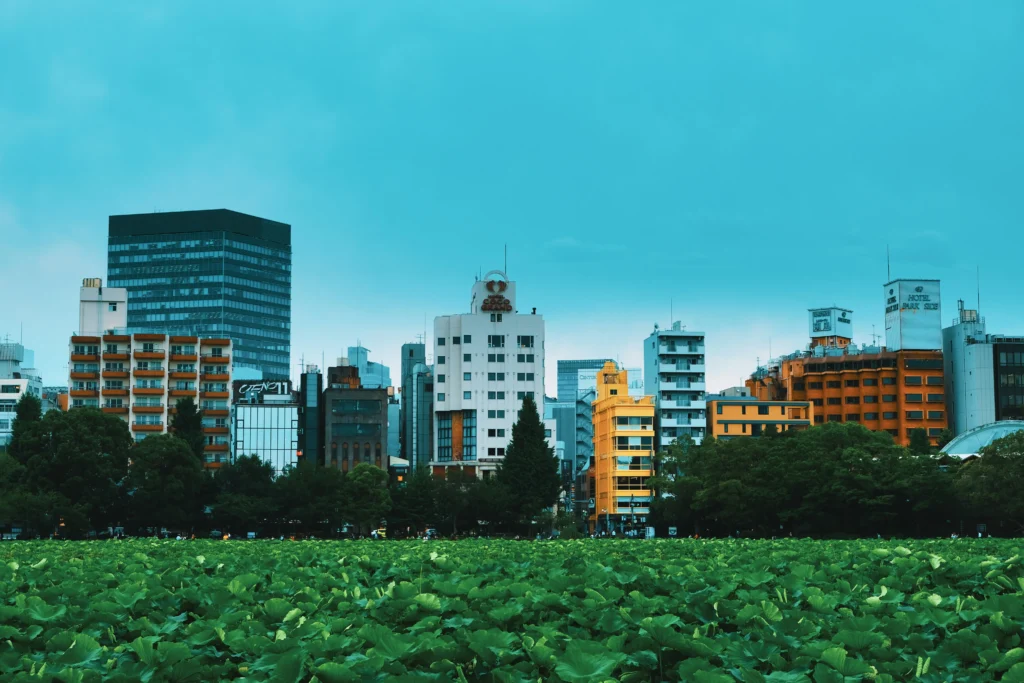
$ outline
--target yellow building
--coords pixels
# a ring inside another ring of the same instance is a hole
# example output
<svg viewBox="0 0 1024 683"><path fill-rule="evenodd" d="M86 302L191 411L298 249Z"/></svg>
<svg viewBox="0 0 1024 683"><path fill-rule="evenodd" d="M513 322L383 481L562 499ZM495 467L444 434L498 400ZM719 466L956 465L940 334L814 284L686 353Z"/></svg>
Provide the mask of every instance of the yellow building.
<svg viewBox="0 0 1024 683"><path fill-rule="evenodd" d="M707 401L708 431L714 438L726 440L737 437L750 436L761 436L769 425L774 425L779 432L807 429L814 422L813 413L813 404L809 401L765 401L748 398L716 397L709 397Z"/></svg>
<svg viewBox="0 0 1024 683"><path fill-rule="evenodd" d="M627 371L616 369L615 363L607 362L597 376L597 400L593 402L594 458L589 474L591 495L595 506L590 510L589 525L592 531L623 534L635 529L638 534L646 525L646 518L649 513L652 492L646 487L646 480L653 475L655 405L653 396L631 397L628 391Z"/></svg>

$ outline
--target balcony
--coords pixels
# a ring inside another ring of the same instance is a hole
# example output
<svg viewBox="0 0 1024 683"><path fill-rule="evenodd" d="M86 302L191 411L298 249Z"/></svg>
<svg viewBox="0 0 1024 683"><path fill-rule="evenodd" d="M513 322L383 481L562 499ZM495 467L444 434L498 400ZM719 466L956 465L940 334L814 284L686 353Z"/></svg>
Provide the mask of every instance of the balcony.
<svg viewBox="0 0 1024 683"><path fill-rule="evenodd" d="M172 335L169 340L171 344L181 344L194 345L198 343L199 339L195 336L176 336Z"/></svg>
<svg viewBox="0 0 1024 683"><path fill-rule="evenodd" d="M124 335L108 334L103 336L102 341L105 343L122 343L129 344L132 338L128 335Z"/></svg>
<svg viewBox="0 0 1024 683"><path fill-rule="evenodd" d="M228 426L204 426L204 432L208 434L228 434Z"/></svg>
<svg viewBox="0 0 1024 683"><path fill-rule="evenodd" d="M163 413L164 409L162 405L155 406L139 405L132 405L132 413L137 414L158 414Z"/></svg>
<svg viewBox="0 0 1024 683"><path fill-rule="evenodd" d="M659 354L704 354L705 350L705 346L702 344L698 345L676 344L675 346L663 343L659 345Z"/></svg>
<svg viewBox="0 0 1024 683"><path fill-rule="evenodd" d="M172 353L168 356L171 361L191 362L196 362L198 358L197 354L193 353Z"/></svg>
<svg viewBox="0 0 1024 683"><path fill-rule="evenodd" d="M127 378L129 374L127 370L102 370L102 378Z"/></svg>
<svg viewBox="0 0 1024 683"><path fill-rule="evenodd" d="M104 406L102 409L103 412L109 414L128 414L128 406Z"/></svg>
<svg viewBox="0 0 1024 683"><path fill-rule="evenodd" d="M202 379L206 381L228 381L230 378L229 374L225 373L202 373Z"/></svg>
<svg viewBox="0 0 1024 683"><path fill-rule="evenodd" d="M94 389L72 389L69 391L69 395L74 398L85 398L98 397L98 390Z"/></svg>
<svg viewBox="0 0 1024 683"><path fill-rule="evenodd" d="M211 355L203 354L201 357L201 363L221 363L226 364L230 362L230 356L224 355Z"/></svg>
<svg viewBox="0 0 1024 683"><path fill-rule="evenodd" d="M71 362L99 362L100 358L99 354L81 354L71 353Z"/></svg>
<svg viewBox="0 0 1024 683"><path fill-rule="evenodd" d="M208 444L204 445L204 452L226 452L228 449L228 443L216 443L214 444Z"/></svg>
<svg viewBox="0 0 1024 683"><path fill-rule="evenodd" d="M204 391L200 392L200 399L226 399L229 397L229 393L226 391Z"/></svg>
<svg viewBox="0 0 1024 683"><path fill-rule="evenodd" d="M205 338L200 340L201 346L225 346L223 347L230 346L231 340L227 338Z"/></svg>
<svg viewBox="0 0 1024 683"><path fill-rule="evenodd" d="M165 394L165 389L161 387L134 387L132 390L133 395L148 396L161 396Z"/></svg>
<svg viewBox="0 0 1024 683"><path fill-rule="evenodd" d="M706 400L702 399L700 400L694 400L690 402L690 408L695 409L699 409L703 410L707 408Z"/></svg>
<svg viewBox="0 0 1024 683"><path fill-rule="evenodd" d="M108 388L104 387L102 390L102 396L127 396L129 391L125 388Z"/></svg>
<svg viewBox="0 0 1024 683"><path fill-rule="evenodd" d="M161 360L165 358L165 351L162 349L154 349L151 351L147 351L137 350L133 352L133 356L138 360Z"/></svg>
<svg viewBox="0 0 1024 683"><path fill-rule="evenodd" d="M156 333L139 333L134 335L135 342L151 342L164 341L167 335Z"/></svg>
<svg viewBox="0 0 1024 683"><path fill-rule="evenodd" d="M706 383L702 381L703 382L691 382L689 388L694 391L706 391Z"/></svg>
<svg viewBox="0 0 1024 683"><path fill-rule="evenodd" d="M71 337L72 344L85 344L98 345L100 342L100 337L96 336L87 336L75 335Z"/></svg>
<svg viewBox="0 0 1024 683"><path fill-rule="evenodd" d="M692 425L691 421L687 419L667 418L660 419L660 427L664 428L679 427L688 427Z"/></svg>
<svg viewBox="0 0 1024 683"><path fill-rule="evenodd" d="M658 403L658 407L664 409L671 409L692 408L692 401L676 400L663 400Z"/></svg>
<svg viewBox="0 0 1024 683"><path fill-rule="evenodd" d="M164 376L165 372L163 368L157 368L155 369L134 369L133 374L138 377L154 378L153 377L159 378Z"/></svg>
<svg viewBox="0 0 1024 683"><path fill-rule="evenodd" d="M197 377L197 372L193 370L194 371L171 371L168 376L172 379L180 379L189 380L187 379L195 380Z"/></svg>
<svg viewBox="0 0 1024 683"><path fill-rule="evenodd" d="M224 417L228 416L229 411L225 408L223 409L218 408L214 409L203 409L202 411L204 415L211 417Z"/></svg>
<svg viewBox="0 0 1024 683"><path fill-rule="evenodd" d="M79 380L98 379L98 371L72 371L70 374L70 378L73 380Z"/></svg>
<svg viewBox="0 0 1024 683"><path fill-rule="evenodd" d="M101 355L104 361L125 361L129 359L129 355L127 351L123 352L105 352Z"/></svg>
<svg viewBox="0 0 1024 683"><path fill-rule="evenodd" d="M195 397L196 392L195 388L187 389L178 389L177 388L169 390L169 395L172 397Z"/></svg>
<svg viewBox="0 0 1024 683"><path fill-rule="evenodd" d="M220 469L226 463L219 461L212 462L206 462L202 464L205 469L210 469L215 470Z"/></svg>
<svg viewBox="0 0 1024 683"><path fill-rule="evenodd" d="M131 427L132 431L139 432L159 432L163 431L163 422L153 423L145 423L133 422Z"/></svg>

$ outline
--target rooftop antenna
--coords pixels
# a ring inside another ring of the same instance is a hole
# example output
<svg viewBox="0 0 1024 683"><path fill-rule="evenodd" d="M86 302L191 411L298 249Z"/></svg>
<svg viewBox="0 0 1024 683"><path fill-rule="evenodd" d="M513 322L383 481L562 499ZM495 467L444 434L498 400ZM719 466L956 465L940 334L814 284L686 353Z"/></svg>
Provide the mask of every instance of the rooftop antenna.
<svg viewBox="0 0 1024 683"><path fill-rule="evenodd" d="M872 344L873 346L877 346L877 339L878 335L875 332L875 324L872 324Z"/></svg>
<svg viewBox="0 0 1024 683"><path fill-rule="evenodd" d="M670 300L670 328L674 322L674 301L671 297Z"/></svg>
<svg viewBox="0 0 1024 683"><path fill-rule="evenodd" d="M980 265L976 265L976 282L977 300L977 304L978 314L980 317Z"/></svg>
<svg viewBox="0 0 1024 683"><path fill-rule="evenodd" d="M507 276L507 242L504 246L504 264L503 271Z"/></svg>

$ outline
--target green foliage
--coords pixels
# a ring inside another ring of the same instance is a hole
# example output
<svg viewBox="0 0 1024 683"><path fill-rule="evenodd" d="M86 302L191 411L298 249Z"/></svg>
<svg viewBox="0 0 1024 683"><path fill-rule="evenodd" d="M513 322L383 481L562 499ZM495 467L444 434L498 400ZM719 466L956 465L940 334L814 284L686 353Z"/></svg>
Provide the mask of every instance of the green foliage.
<svg viewBox="0 0 1024 683"><path fill-rule="evenodd" d="M191 451L200 463L204 461L205 436L203 426L203 413L198 408L192 397L186 397L176 402L176 412L172 415L169 425L170 432L187 443Z"/></svg>
<svg viewBox="0 0 1024 683"><path fill-rule="evenodd" d="M27 462L31 456L42 448L41 438L42 434L39 427L42 417L42 405L40 399L29 393L24 393L16 405L15 418L12 425L12 433L11 440L7 447L7 452L23 464Z"/></svg>
<svg viewBox="0 0 1024 683"><path fill-rule="evenodd" d="M526 524L543 510L555 504L561 489L558 461L546 440L544 427L533 399L528 396L524 399L517 421L512 428L512 436L498 471L498 480L509 493L511 505L509 509L513 520Z"/></svg>
<svg viewBox="0 0 1024 683"><path fill-rule="evenodd" d="M377 527L391 509L391 500L388 488L388 474L383 470L367 463L359 463L345 478L348 520L356 524L357 528L366 533Z"/></svg>
<svg viewBox="0 0 1024 683"><path fill-rule="evenodd" d="M502 541L416 542L258 541L243 543L143 540L98 543L36 542L0 543L0 677L5 681L416 681L659 681L799 683L826 681L1024 681L1024 649L1020 637L1024 616L1024 570L1015 541L973 540L911 542L696 540L523 542Z"/></svg>
<svg viewBox="0 0 1024 683"><path fill-rule="evenodd" d="M132 464L126 481L130 498L129 511L132 527L166 527L172 530L190 530L201 520L202 508L202 489L205 475L201 464L195 457L185 441L169 434L149 436L132 450Z"/></svg>
<svg viewBox="0 0 1024 683"><path fill-rule="evenodd" d="M911 429L910 435L909 448L911 453L923 455L931 453L932 449L926 430L922 428Z"/></svg>
<svg viewBox="0 0 1024 683"><path fill-rule="evenodd" d="M980 519L991 518L1008 521L1017 533L1024 532L1024 498L1021 494L1024 489L1024 432L1017 432L996 441L982 449L980 457L964 464L960 470L956 485L957 492L967 510Z"/></svg>

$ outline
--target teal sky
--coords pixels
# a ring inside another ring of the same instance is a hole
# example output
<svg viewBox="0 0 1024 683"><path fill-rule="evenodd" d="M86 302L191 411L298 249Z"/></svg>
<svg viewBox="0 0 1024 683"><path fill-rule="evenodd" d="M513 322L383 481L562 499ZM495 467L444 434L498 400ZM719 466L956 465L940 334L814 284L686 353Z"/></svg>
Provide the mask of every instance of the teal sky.
<svg viewBox="0 0 1024 683"><path fill-rule="evenodd" d="M640 366L642 339L670 314L708 335L709 390L737 384L760 357L806 344L806 308L835 303L854 309L857 341L869 341L872 323L882 331L886 244L891 248L893 276L941 278L944 323L955 317L956 298L975 299L975 265L981 265L982 307L991 331L1024 334L1019 263L1024 247L1024 4L1016 0L973 2L455 2L0 2L0 270L5 274L0 333L23 334L49 384L66 380L67 337L77 325L77 291L82 277L104 275L108 214L225 207L293 224L293 362L329 360L360 339L376 359L397 366L400 343L413 340L436 315L467 311L474 273L501 267L504 243L523 311L535 306L547 317L549 394L557 359L610 356Z"/></svg>

